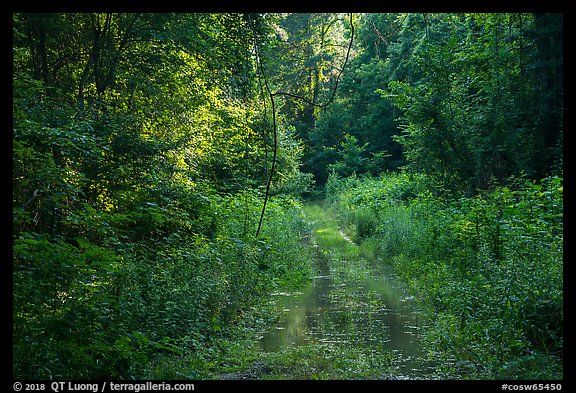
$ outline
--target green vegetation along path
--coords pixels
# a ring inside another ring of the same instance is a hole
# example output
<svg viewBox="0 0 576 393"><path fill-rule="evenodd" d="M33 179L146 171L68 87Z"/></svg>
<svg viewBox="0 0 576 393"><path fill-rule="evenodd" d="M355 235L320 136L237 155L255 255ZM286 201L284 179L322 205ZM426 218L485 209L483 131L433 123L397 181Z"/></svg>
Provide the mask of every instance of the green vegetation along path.
<svg viewBox="0 0 576 393"><path fill-rule="evenodd" d="M423 359L419 339L422 328L418 311L411 297L402 291L400 284L391 272L376 262L374 254L368 247L355 245L336 222L331 211L319 203L306 204L305 211L312 224L311 247L315 248L315 275L312 284L300 292L272 294L272 298L282 310L281 318L259 340L259 353L257 362L250 370L227 374L224 378L237 379L431 379L432 368Z"/></svg>

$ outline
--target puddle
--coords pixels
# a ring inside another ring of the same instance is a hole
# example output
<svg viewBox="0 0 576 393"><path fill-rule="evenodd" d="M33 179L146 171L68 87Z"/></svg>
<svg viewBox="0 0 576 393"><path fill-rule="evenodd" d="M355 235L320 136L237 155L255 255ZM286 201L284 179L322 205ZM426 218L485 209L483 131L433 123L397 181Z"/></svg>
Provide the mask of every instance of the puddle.
<svg viewBox="0 0 576 393"><path fill-rule="evenodd" d="M292 347L320 343L330 343L334 345L360 345L379 351L391 351L396 355L395 372L399 378L418 379L426 379L431 373L430 365L423 359L419 343L422 326L413 298L402 292L392 274L384 269L375 270L361 278L354 277L354 274L345 274L346 268L342 266L346 261L321 259L316 262L317 273L312 284L304 292L288 293L275 293L276 299L283 310L283 314L277 324L260 339L260 347L262 351L273 352Z"/></svg>

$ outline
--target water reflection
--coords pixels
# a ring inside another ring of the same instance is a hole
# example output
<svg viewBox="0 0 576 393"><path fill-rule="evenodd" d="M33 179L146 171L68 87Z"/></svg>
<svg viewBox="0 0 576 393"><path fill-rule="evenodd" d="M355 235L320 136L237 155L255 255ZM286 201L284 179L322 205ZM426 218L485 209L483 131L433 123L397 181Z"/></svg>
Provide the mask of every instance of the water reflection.
<svg viewBox="0 0 576 393"><path fill-rule="evenodd" d="M281 350L285 348L316 343L352 344L392 351L397 354L400 361L397 372L416 378L425 367L418 344L421 324L418 319L418 313L411 299L399 289L397 284L389 273L383 270L377 271L369 278L363 280L335 278L330 273L328 262L320 260L319 265L319 274L314 278L314 282L306 291L297 293L277 293L278 298L285 312L277 325L263 336L260 341L261 349L268 352Z"/></svg>

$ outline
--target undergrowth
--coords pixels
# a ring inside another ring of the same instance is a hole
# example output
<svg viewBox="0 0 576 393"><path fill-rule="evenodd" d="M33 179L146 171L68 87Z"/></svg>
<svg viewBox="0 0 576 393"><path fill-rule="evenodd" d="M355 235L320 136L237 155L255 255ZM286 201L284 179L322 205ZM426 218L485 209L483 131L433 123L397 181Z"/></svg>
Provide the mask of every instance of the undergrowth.
<svg viewBox="0 0 576 393"><path fill-rule="evenodd" d="M268 294L273 291L305 285L311 276L309 247L302 241L308 230L300 202L286 197L271 198L261 237L255 238L246 232L246 228L253 229L261 207L260 200L254 193L225 197L211 196L204 207L213 228L211 239L180 228L167 231L156 242L122 238L121 224L110 222L112 217L102 217L108 228L108 246L97 246L80 238L75 243L32 233L21 234L14 240L14 317L13 372L16 379L82 379L103 378L132 379L168 379L201 378L207 375L238 346L237 338L254 339L255 329L266 323Z"/></svg>
<svg viewBox="0 0 576 393"><path fill-rule="evenodd" d="M391 265L407 284L431 322L428 350L439 359L439 372L451 378L476 379L561 379L563 359L563 195L562 178L554 177L533 181L522 178L511 178L507 185L495 186L474 196L453 197L433 187L424 176L401 174L385 174L379 178L330 178L327 185L327 199L337 212L342 225L355 227L354 241L371 243L380 263Z"/></svg>

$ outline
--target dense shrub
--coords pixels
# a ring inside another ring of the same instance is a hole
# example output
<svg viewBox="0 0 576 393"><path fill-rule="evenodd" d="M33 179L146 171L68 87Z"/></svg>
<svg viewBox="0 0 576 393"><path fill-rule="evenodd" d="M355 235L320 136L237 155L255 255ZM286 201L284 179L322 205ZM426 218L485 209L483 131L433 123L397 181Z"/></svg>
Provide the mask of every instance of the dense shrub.
<svg viewBox="0 0 576 393"><path fill-rule="evenodd" d="M216 230L214 240L181 230L167 233L159 243L142 240L127 242L109 239L107 247L98 246L82 238L71 241L34 233L20 233L14 240L14 347L13 372L17 378L89 378L106 377L125 378L145 375L151 362L166 356L186 356L200 364L215 354L211 349L242 318L242 314L259 304L272 290L303 285L310 273L310 264L302 238L307 231L299 202L291 199L272 198L263 230L265 238L256 239L242 231L247 228L253 231L261 206L256 194L212 198ZM246 217L250 226L245 228Z"/></svg>
<svg viewBox="0 0 576 393"><path fill-rule="evenodd" d="M400 180L408 178L401 174L359 182L355 179L331 180L328 184L332 187L329 196L344 222L356 225L358 239L369 236L376 244L382 263L391 263L410 286L431 317L430 342L432 352L438 353L447 374L485 377L528 378L562 378L563 324L563 212L562 208L563 194L562 178L554 176L537 182L512 177L506 186L497 186L476 196L444 200L439 192L405 193ZM412 188L419 189L425 179L413 179Z"/></svg>

